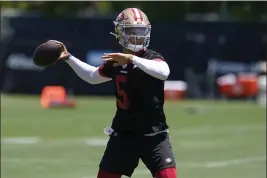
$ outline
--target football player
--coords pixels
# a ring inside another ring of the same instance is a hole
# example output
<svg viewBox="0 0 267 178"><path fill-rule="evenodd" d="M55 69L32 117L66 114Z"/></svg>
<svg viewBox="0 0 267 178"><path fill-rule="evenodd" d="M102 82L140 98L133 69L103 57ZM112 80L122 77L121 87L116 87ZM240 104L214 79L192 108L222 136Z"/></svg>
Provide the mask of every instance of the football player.
<svg viewBox="0 0 267 178"><path fill-rule="evenodd" d="M112 80L115 89L117 110L111 126L104 129L105 133L109 135L109 140L105 151L99 166L98 178L120 178L124 175L130 178L138 164L140 158L150 171L153 177L160 178L176 178L176 165L174 156L169 138L168 129L164 112L164 81L168 78L170 71L167 63L162 55L152 50L147 49L150 41L151 26L147 17L140 9L134 8L127 8L120 13L114 22L115 28L115 33L110 33L115 36L119 43L123 48L123 53L109 53L102 56L104 64L99 67L92 66L85 63L68 53L67 49L61 42L52 40L60 45L63 50L60 59L65 60L76 73L81 78L91 84L98 84Z"/></svg>

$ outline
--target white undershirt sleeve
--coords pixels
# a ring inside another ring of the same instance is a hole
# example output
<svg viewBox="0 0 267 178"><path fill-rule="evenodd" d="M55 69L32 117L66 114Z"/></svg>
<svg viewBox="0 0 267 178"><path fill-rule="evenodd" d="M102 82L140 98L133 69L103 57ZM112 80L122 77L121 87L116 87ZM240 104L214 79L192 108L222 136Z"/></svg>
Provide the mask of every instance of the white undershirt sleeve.
<svg viewBox="0 0 267 178"><path fill-rule="evenodd" d="M98 67L95 67L88 64L84 62L83 62L75 57L73 56L69 56L71 57L67 60L66 61L69 65L75 72L80 78L87 82L91 84L98 84L112 80L110 79L112 78L107 78L100 75Z"/></svg>
<svg viewBox="0 0 267 178"><path fill-rule="evenodd" d="M134 56L132 60L132 63L138 67L146 73L158 79L162 80L166 80L168 77L170 73L170 70L168 65L165 61L161 60L149 60L145 59L135 56Z"/></svg>

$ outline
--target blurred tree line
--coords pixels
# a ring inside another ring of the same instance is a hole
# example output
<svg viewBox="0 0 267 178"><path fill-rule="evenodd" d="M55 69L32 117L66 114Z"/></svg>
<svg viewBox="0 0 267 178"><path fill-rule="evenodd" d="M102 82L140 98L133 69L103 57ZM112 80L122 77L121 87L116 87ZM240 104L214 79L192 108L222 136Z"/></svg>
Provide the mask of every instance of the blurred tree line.
<svg viewBox="0 0 267 178"><path fill-rule="evenodd" d="M80 12L87 11L91 11L101 16L113 12L119 12L128 7L137 7L142 9L145 13L149 14L149 19L166 20L184 19L185 15L189 13L219 13L222 9L222 5L223 1L206 1L202 2L196 1L176 1L171 2L159 1L151 2L153 1L141 1L137 2L131 1L98 1L100 2L92 1L65 1L67 2L59 1L1 1L1 7L12 8L16 8L26 10L32 10L40 12L46 16L73 16ZM226 9L230 17L236 18L247 21L253 21L263 19L267 19L267 2L261 1L245 1L241 2L235 1L228 1L227 4Z"/></svg>

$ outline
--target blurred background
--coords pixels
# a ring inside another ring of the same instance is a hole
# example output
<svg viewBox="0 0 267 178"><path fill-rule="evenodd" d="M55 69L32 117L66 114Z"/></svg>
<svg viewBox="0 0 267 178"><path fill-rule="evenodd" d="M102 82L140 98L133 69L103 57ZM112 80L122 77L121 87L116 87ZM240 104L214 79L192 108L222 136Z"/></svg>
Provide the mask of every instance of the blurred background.
<svg viewBox="0 0 267 178"><path fill-rule="evenodd" d="M102 64L100 57L103 53L120 51L121 47L110 33L114 31L113 21L122 10L129 7L139 8L146 13L152 25L150 48L162 54L167 60L171 70L171 74L165 84L166 112L171 131L171 136L179 170L180 177L204 178L266 178L266 71L267 49L267 2L252 1L240 2L197 2L193 1L179 2L90 1L72 2L24 1L1 1L1 10L0 70L1 106L1 175L5 178L24 178L28 177L45 178L91 178L96 177L99 162L103 153L107 139L102 129L110 124L115 111L115 104L113 87L111 82L98 85L90 85L78 77L66 63L58 62L55 66L44 68L36 67L32 61L33 52L38 45L50 39L62 41L73 55L90 65L97 66ZM147 178L151 177L141 162L133 177Z"/></svg>

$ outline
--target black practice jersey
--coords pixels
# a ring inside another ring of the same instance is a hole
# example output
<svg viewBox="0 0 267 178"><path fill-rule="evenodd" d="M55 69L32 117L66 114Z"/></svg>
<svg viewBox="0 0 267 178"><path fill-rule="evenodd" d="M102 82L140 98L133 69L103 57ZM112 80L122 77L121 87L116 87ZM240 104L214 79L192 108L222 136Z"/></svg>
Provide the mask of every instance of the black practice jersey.
<svg viewBox="0 0 267 178"><path fill-rule="evenodd" d="M164 81L151 76L132 64L117 67L113 67L111 62L109 62L100 67L100 72L104 75L113 79L116 97L117 110L112 123L112 128L118 132L145 133L151 133L160 131L164 130L169 127L167 126L164 112L163 108L164 102ZM163 56L156 52L151 50L147 50L142 52L138 56L147 60L158 59L165 60Z"/></svg>

